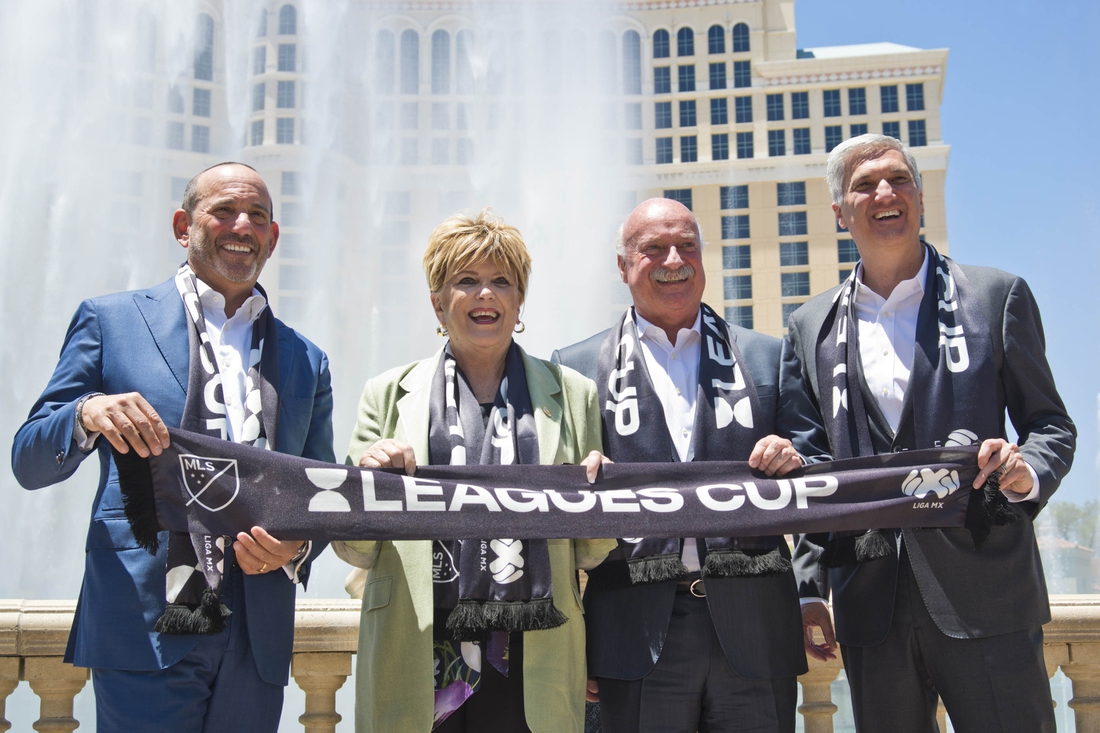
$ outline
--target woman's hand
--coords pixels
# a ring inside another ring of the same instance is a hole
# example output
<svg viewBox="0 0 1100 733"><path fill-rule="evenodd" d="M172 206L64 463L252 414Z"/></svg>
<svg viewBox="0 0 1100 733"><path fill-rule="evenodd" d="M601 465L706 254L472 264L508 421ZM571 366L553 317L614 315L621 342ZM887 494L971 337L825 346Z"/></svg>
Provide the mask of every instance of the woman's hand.
<svg viewBox="0 0 1100 733"><path fill-rule="evenodd" d="M612 464L613 461L596 450L592 450L581 463L586 469L586 476L589 484L594 484L598 474L599 466L603 464Z"/></svg>
<svg viewBox="0 0 1100 733"><path fill-rule="evenodd" d="M403 468L408 476L414 475L417 466L413 447L409 444L392 439L384 439L375 443L364 452L359 459L358 466L366 468Z"/></svg>

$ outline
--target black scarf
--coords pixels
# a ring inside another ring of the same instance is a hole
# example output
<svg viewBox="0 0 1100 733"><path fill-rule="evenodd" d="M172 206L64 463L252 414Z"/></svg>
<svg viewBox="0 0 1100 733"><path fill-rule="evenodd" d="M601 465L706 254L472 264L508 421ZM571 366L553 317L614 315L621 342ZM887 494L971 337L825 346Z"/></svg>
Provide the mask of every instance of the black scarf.
<svg viewBox="0 0 1100 733"><path fill-rule="evenodd" d="M483 639L488 631L522 631L553 628L565 623L566 617L553 604L549 551L545 540L494 539L435 540L432 553L438 560L433 569L436 608L452 609L446 625L458 640ZM429 445L430 464L539 465L539 445L520 347L512 342L506 357L505 371L485 428L481 408L448 346L444 349L431 387ZM481 496L485 489L470 486L467 490Z"/></svg>
<svg viewBox="0 0 1100 733"><path fill-rule="evenodd" d="M929 261L923 297L919 306L914 360L900 424L912 419L914 448L950 447L977 444L986 438L1001 435L995 388L996 373L988 323L965 275L958 265L922 241ZM862 388L857 376L860 372L859 327L855 312L856 268L838 291L817 340L816 362L821 394L821 409L834 458L840 459L874 454ZM835 533L822 561L833 566L880 558L894 553L897 546L878 530ZM978 547L984 539L990 525L1014 521L1016 515L1008 509L994 482L986 490L982 509L989 521L967 521ZM971 504L971 513L978 511L978 503Z"/></svg>
<svg viewBox="0 0 1100 733"><path fill-rule="evenodd" d="M764 436L764 420L755 387L727 324L707 304L701 304L701 331L700 358L693 439L695 461L730 461L746 459L759 439ZM663 407L652 386L631 307L607 336L600 350L597 383L603 411L603 433L607 456L620 463L680 460L669 435ZM701 575L712 577L758 576L787 572L791 563L778 552L780 537L711 537L701 544ZM679 538L623 538L608 560L626 560L631 583L652 583L683 577L689 574L681 559L683 540Z"/></svg>
<svg viewBox="0 0 1100 733"><path fill-rule="evenodd" d="M223 630L230 612L220 600L226 553L233 543L233 537L194 533L172 532L169 536L166 575L166 610L153 629L168 634L216 634ZM188 385L180 428L225 440L228 436L228 420L218 362L208 335L194 272L185 263L174 277L187 314L189 353ZM276 324L269 307L265 307L253 325L248 359L244 422L235 442L267 449L274 446L278 408L278 369ZM201 464L194 462L188 469L194 502L206 504L205 491L224 478L226 467L208 462Z"/></svg>

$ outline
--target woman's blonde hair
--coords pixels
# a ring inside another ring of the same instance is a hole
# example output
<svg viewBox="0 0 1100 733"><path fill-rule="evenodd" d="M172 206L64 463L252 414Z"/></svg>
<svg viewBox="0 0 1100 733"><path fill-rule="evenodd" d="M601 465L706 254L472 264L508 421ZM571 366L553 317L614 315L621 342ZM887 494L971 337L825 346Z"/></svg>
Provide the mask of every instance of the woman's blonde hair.
<svg viewBox="0 0 1100 733"><path fill-rule="evenodd" d="M431 294L438 293L453 275L486 258L513 276L522 301L525 297L531 266L531 257L518 229L506 223L486 207L473 217L465 213L456 214L437 226L430 235L422 263Z"/></svg>

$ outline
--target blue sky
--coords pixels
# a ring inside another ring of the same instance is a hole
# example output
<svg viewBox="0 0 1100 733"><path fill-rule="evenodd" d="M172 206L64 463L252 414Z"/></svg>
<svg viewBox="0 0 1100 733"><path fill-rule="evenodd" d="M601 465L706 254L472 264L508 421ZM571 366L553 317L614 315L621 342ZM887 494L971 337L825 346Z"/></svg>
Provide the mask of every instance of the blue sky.
<svg viewBox="0 0 1100 733"><path fill-rule="evenodd" d="M1079 503L1100 496L1097 414L1100 395L1098 299L1100 292L1100 162L1096 129L1100 116L1100 44L1100 3L1084 0L1064 2L965 0L896 0L892 2L802 0L795 5L799 48L888 41L920 48L950 48L941 114L943 138L952 147L945 188L951 257L965 263L994 266L1025 277L1035 293L1043 315L1049 358L1062 396L1080 431L1075 465L1055 498Z"/></svg>

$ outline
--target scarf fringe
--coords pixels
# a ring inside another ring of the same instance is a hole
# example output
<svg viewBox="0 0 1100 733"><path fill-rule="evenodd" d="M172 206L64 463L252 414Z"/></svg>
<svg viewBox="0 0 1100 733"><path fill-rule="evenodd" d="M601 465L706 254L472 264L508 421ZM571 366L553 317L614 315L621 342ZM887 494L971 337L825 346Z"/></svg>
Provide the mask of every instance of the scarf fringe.
<svg viewBox="0 0 1100 733"><path fill-rule="evenodd" d="M828 568L835 568L875 560L894 555L896 551L896 544L879 529L872 529L858 535L849 535L831 538L828 543L821 559L822 564Z"/></svg>
<svg viewBox="0 0 1100 733"><path fill-rule="evenodd" d="M473 641L483 639L487 632L494 631L520 632L551 629L563 625L568 619L553 603L551 597L529 601L496 601L480 602L470 599L461 599L447 618L447 627L459 641Z"/></svg>
<svg viewBox="0 0 1100 733"><path fill-rule="evenodd" d="M154 631L168 635L215 635L224 631L228 619L232 613L221 601L219 595L207 586L203 592L201 605L193 608L183 604L171 603L166 606L164 614L158 619L154 627Z"/></svg>
<svg viewBox="0 0 1100 733"><path fill-rule="evenodd" d="M980 490L973 490L968 502L965 526L970 532L976 549L980 549L988 538L994 526L1002 526L1016 522L1019 517L999 489L999 477L995 472L987 480Z"/></svg>
<svg viewBox="0 0 1100 733"><path fill-rule="evenodd" d="M137 545L152 555L156 554L159 548L158 532L160 528L156 513L155 497L149 460L141 457L132 449L123 454L112 448L112 452L118 476L124 511Z"/></svg>
<svg viewBox="0 0 1100 733"><path fill-rule="evenodd" d="M703 577L759 577L786 574L792 567L790 560L782 556L778 549L760 554L751 555L741 550L708 550L702 570Z"/></svg>
<svg viewBox="0 0 1100 733"><path fill-rule="evenodd" d="M634 558L627 560L631 584L636 585L655 583L671 580L675 580L688 576L688 571L678 554L668 554Z"/></svg>

